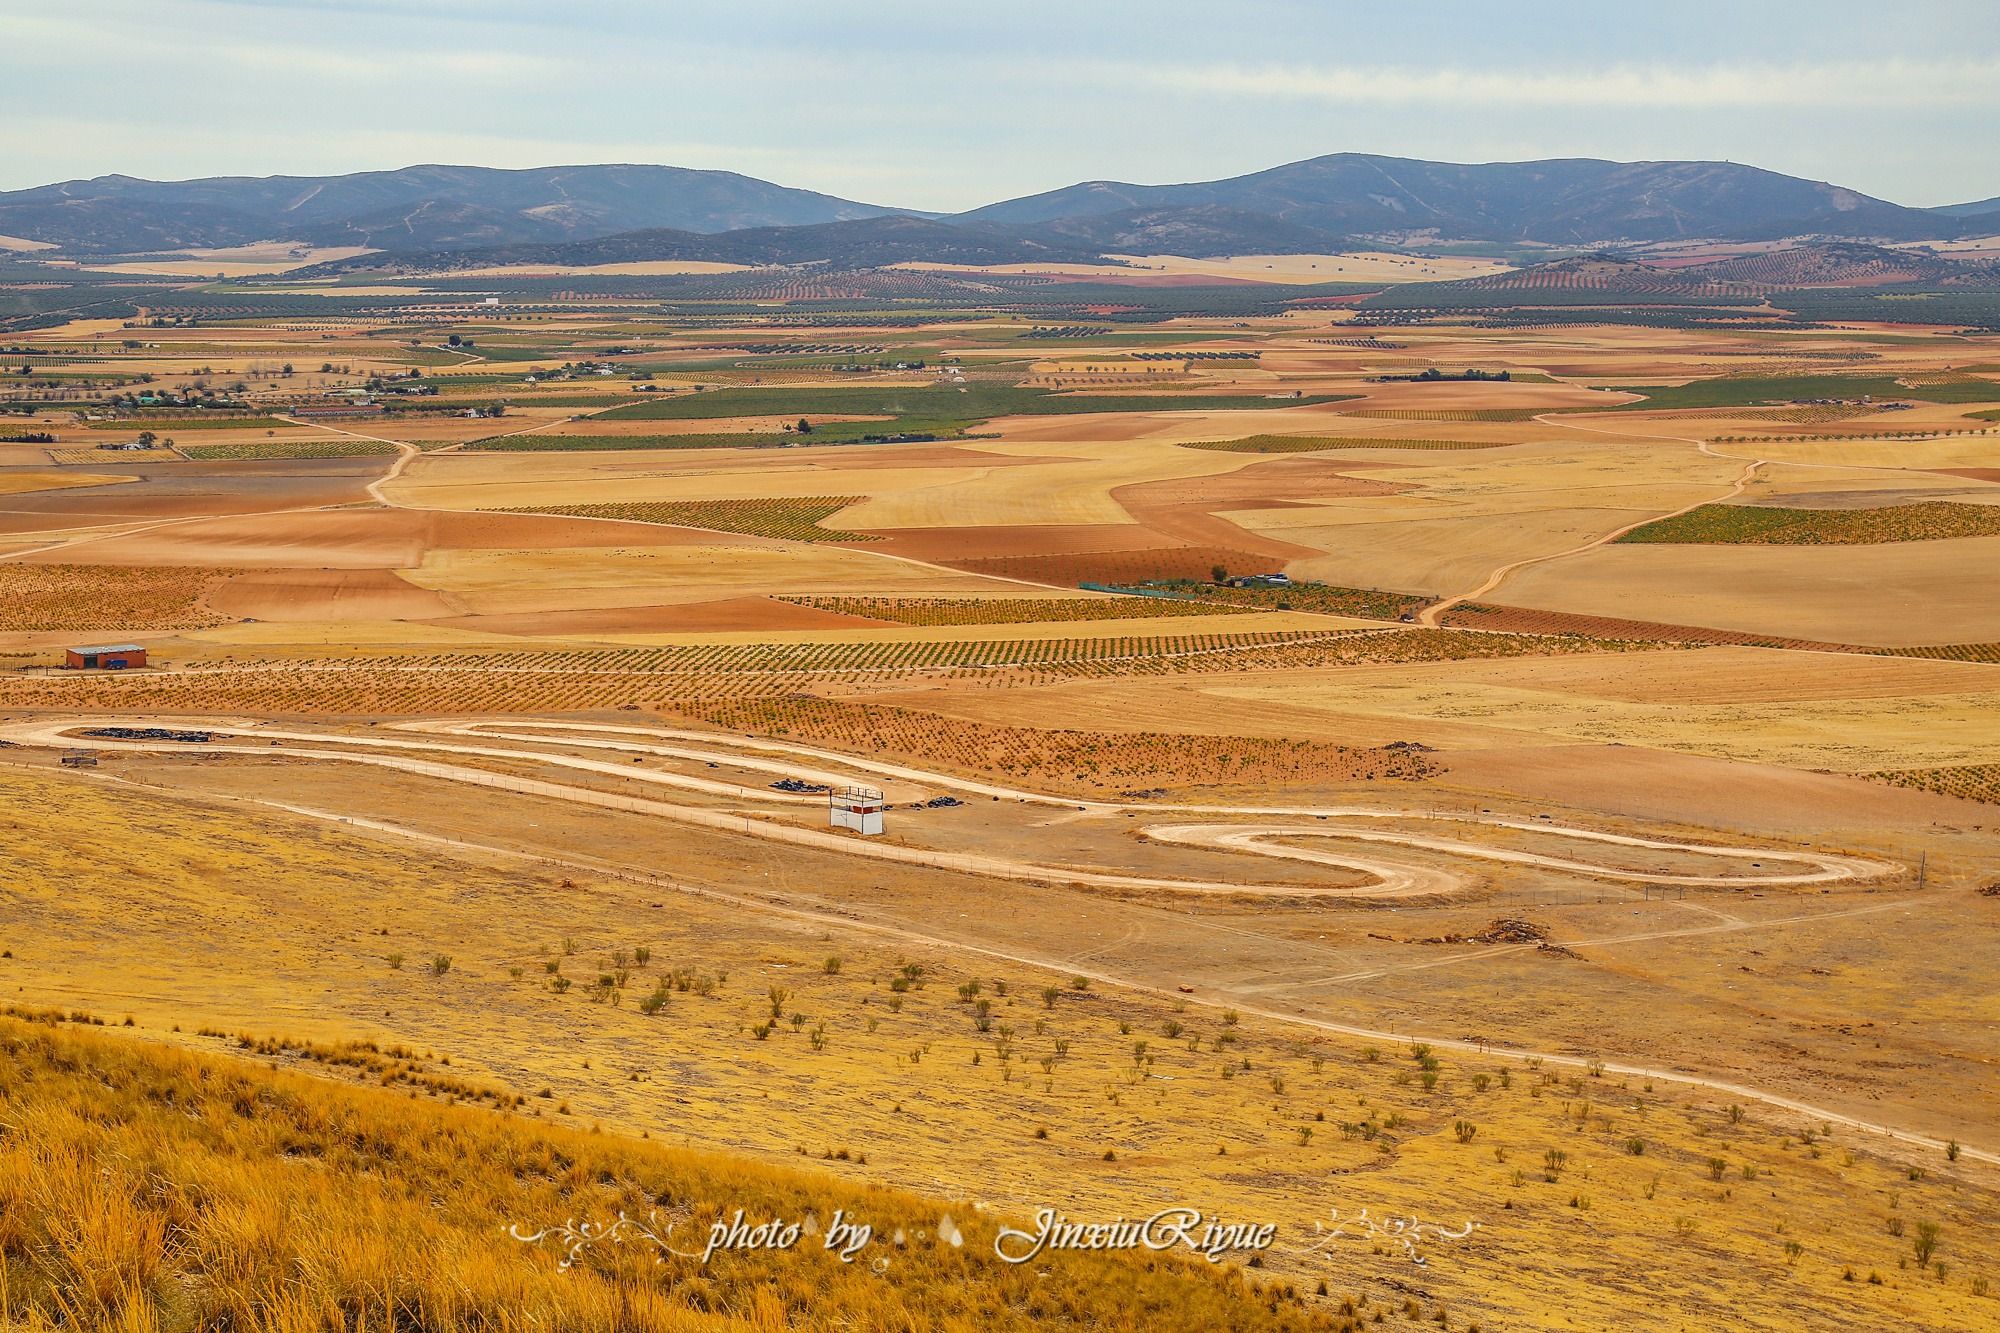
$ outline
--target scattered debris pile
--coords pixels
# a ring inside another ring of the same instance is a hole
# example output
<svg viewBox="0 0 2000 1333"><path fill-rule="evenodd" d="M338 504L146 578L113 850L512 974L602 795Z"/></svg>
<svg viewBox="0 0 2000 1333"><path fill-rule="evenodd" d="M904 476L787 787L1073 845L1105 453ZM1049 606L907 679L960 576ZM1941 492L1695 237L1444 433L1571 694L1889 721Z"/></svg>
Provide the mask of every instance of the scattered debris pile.
<svg viewBox="0 0 2000 1333"><path fill-rule="evenodd" d="M1418 753L1432 753L1436 752L1435 748L1415 741L1396 741L1376 748L1386 751L1404 751Z"/></svg>
<svg viewBox="0 0 2000 1333"><path fill-rule="evenodd" d="M1135 790L1117 792L1117 796L1127 799L1153 799L1166 796L1168 790L1160 788Z"/></svg>
<svg viewBox="0 0 2000 1333"><path fill-rule="evenodd" d="M128 740L167 740L192 743L206 743L214 739L214 733L203 731L179 731L160 728L147 728L105 727L81 731L80 735L92 737Z"/></svg>
<svg viewBox="0 0 2000 1333"><path fill-rule="evenodd" d="M1981 896L2000 897L2000 878L1986 882L1977 891Z"/></svg>
<svg viewBox="0 0 2000 1333"><path fill-rule="evenodd" d="M964 804L963 800L946 795L940 795L923 802L924 808L943 808L960 806Z"/></svg>
<svg viewBox="0 0 2000 1333"><path fill-rule="evenodd" d="M1563 946L1555 945L1545 940L1538 945L1538 952L1545 952L1573 959L1580 959L1582 956Z"/></svg>
<svg viewBox="0 0 2000 1333"><path fill-rule="evenodd" d="M1494 920L1484 932L1470 937L1475 943L1537 943L1547 939L1549 932L1547 928L1525 920L1503 918Z"/></svg>
<svg viewBox="0 0 2000 1333"><path fill-rule="evenodd" d="M768 784L772 789L794 793L825 793L831 789L826 785L810 783L797 779L787 778Z"/></svg>

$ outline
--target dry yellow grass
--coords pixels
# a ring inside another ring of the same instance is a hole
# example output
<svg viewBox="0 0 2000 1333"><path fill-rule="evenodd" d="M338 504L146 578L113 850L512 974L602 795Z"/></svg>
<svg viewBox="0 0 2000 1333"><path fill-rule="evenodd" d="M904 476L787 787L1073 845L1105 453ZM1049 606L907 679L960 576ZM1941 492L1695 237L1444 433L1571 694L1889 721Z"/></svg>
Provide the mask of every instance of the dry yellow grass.
<svg viewBox="0 0 2000 1333"><path fill-rule="evenodd" d="M1241 1275L1194 1263L1079 1254L1051 1267L1005 1264L991 1249L998 1228L960 1205L694 1151L638 1143L476 1109L411 1102L387 1090L332 1086L299 1073L97 1035L52 1009L41 1023L0 1016L0 1103L11 1121L0 1145L0 1313L14 1328L255 1328L284 1333L339 1327L707 1333L848 1328L1029 1328L1055 1318L1078 1327L1173 1329L1331 1328L1281 1291L1267 1309ZM758 1222L843 1212L870 1221L885 1239L845 1264L810 1235L796 1249L729 1253L719 1262L666 1257L642 1242L588 1246L575 1270L562 1271L563 1236L533 1248L509 1236L577 1220L606 1225L622 1212L678 1248L698 1254L711 1226L739 1207ZM327 1048L244 1038L238 1047L322 1068ZM955 1206L962 1216L959 1249L930 1235Z"/></svg>
<svg viewBox="0 0 2000 1333"><path fill-rule="evenodd" d="M25 471L0 474L0 495L6 495L133 482L138 479L132 476L46 471ZM108 462L107 456L92 450L87 461Z"/></svg>
<svg viewBox="0 0 2000 1333"><path fill-rule="evenodd" d="M1235 515L1244 525L1265 528L1264 519L1276 515L1295 521L1266 529L1273 536L1328 553L1292 562L1287 568L1294 578L1312 579L1339 586L1374 588L1432 596L1456 594L1476 585L1498 565L1570 549L1661 511L1549 508L1461 516L1405 517L1383 522L1357 521L1356 509L1339 510L1341 521L1312 526L1301 521L1323 512L1315 509L1252 511Z"/></svg>
<svg viewBox="0 0 2000 1333"><path fill-rule="evenodd" d="M678 546L521 550L431 550L420 568L401 571L401 577L416 585L448 592L474 614L685 603L769 593L903 596L953 591L1010 591L1015 585L821 544Z"/></svg>
<svg viewBox="0 0 2000 1333"><path fill-rule="evenodd" d="M1887 768L2000 762L2000 691L1908 697L1778 703L1641 703L1492 683L1430 679L1394 684L1379 678L1362 684L1308 686L1285 684L1223 687L1220 694L1336 713L1473 723L1584 743L1631 745L1793 767L1861 773Z"/></svg>
<svg viewBox="0 0 2000 1333"><path fill-rule="evenodd" d="M1763 547L1615 546L1516 572L1487 597L1511 605L1886 647L2000 641L2000 587L1984 575L2000 557L2000 537L1979 537L1861 547Z"/></svg>
<svg viewBox="0 0 2000 1333"><path fill-rule="evenodd" d="M1564 1329L1574 1320L1653 1331L1746 1318L1779 1327L1802 1311L1900 1331L1971 1325L1999 1234L1987 1178L1937 1154L1884 1156L1873 1140L1674 1083L1449 1049L1427 1070L1412 1047L1335 1036L1281 1018L1099 984L1079 992L1064 971L960 953L938 941L683 895L649 913L652 891L564 868L477 863L331 826L64 777L4 775L9 807L34 827L0 829L10 855L33 839L51 891L17 898L7 975L39 1002L135 1011L143 1037L217 1050L195 1027L403 1045L421 1071L527 1096L508 1117L171 1052L155 1056L7 1024L0 1045L8 1136L0 1140L0 1219L14 1319L60 1284L73 1300L199 1304L236 1316L262 1295L274 1330L318 1328L331 1311L373 1325L395 1304L411 1328L668 1328L677 1302L814 1329L893 1315L886 1326L951 1331L1070 1316L1078 1327L1175 1328L1153 1292L1178 1300L1196 1328L1353 1326L1341 1299L1394 1316L1407 1294L1454 1327ZM657 1207L673 1218L850 1208L907 1231L881 1282L859 1283L816 1253L656 1271L629 1250L602 1249L567 1279L497 1231ZM1280 1227L1259 1280L1300 1294L1244 1313L1178 1276L1062 1259L1013 1273L982 1257L996 1222L1049 1202L1080 1220L1132 1215L1175 1201ZM918 913L936 892L970 910L991 885L887 868L852 888L828 861L764 859L775 884L810 885L872 916L885 890ZM1424 1239L1425 1268L1361 1235L1313 1249L1315 1231L1362 1209L1478 1230L1459 1242ZM1123 920L1116 906L1025 888L1011 906L1065 955ZM688 831L668 843L677 878L703 886L742 858L732 839ZM324 806L279 758L242 773L181 777ZM1370 943L1361 924L1318 918L1297 934L1425 963L1439 954ZM1883 1226L1884 1216L1941 1223L1942 1276ZM382 789L417 818L464 817L473 807L421 787ZM1566 988L1572 965L1520 957L1536 991ZM89 941L114 922L124 946L113 967L91 967ZM945 1209L967 1230L964 1252L924 1244ZM294 1045L258 1057L340 1075ZM1617 1276L1637 1264L1671 1273L1637 1292ZM691 1152L619 1141L619 1133L685 1141ZM658 1013L637 1009L657 976L669 983ZM678 973L714 980L710 994L678 989ZM519 1123L535 1107L574 1130ZM1685 971L1702 937L1672 940ZM454 959L442 976L417 971L435 953ZM1687 922L1655 904L1648 923Z"/></svg>

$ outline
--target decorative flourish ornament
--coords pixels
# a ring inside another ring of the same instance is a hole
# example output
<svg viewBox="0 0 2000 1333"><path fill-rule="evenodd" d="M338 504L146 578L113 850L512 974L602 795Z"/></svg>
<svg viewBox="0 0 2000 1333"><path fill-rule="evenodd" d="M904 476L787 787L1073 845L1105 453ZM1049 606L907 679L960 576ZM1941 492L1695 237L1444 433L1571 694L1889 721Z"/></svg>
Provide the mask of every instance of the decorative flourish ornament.
<svg viewBox="0 0 2000 1333"><path fill-rule="evenodd" d="M1401 1248L1407 1258L1421 1267L1427 1260L1414 1248L1429 1233L1432 1240L1439 1242L1464 1239L1478 1228L1478 1223L1468 1220L1461 1229L1454 1231L1441 1224L1422 1221L1413 1216L1372 1218L1367 1208L1343 1221L1337 1208L1330 1213L1334 1224L1331 1228L1315 1221L1314 1229L1319 1238L1312 1244L1289 1252L1304 1254L1321 1250L1337 1239L1365 1239L1384 1242Z"/></svg>

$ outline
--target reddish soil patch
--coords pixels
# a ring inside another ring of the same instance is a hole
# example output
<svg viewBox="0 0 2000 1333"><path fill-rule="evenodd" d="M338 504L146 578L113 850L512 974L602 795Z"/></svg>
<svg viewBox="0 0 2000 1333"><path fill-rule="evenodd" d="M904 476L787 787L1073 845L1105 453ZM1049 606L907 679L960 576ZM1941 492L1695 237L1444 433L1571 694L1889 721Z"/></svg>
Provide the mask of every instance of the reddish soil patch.
<svg viewBox="0 0 2000 1333"><path fill-rule="evenodd" d="M1310 507L1289 497L1308 495L1325 497L1390 495L1411 485L1341 476L1342 469L1353 466L1343 460L1292 456L1260 462L1230 473L1138 483L1113 489L1111 496L1137 520L1156 531L1194 543L1223 546L1286 560L1312 558L1325 553L1249 531L1212 511Z"/></svg>
<svg viewBox="0 0 2000 1333"><path fill-rule="evenodd" d="M9 521L8 530L18 531L85 526L138 519L258 513L342 504L367 499L366 487L386 470L387 460L346 458L318 460L261 460L220 464L210 463L89 465L90 472L139 478L127 484L5 496L4 511L9 515L40 516L28 528Z"/></svg>
<svg viewBox="0 0 2000 1333"><path fill-rule="evenodd" d="M1440 620L1445 626L1532 634L1575 635L1604 639L1630 639L1768 647L1818 651L1870 652L1874 649L1854 645L1789 638L1738 631L1484 604L1465 604L1444 613Z"/></svg>
<svg viewBox="0 0 2000 1333"><path fill-rule="evenodd" d="M1942 475L1948 475L1986 482L2000 484L2000 468L1966 468L1962 469L1933 469L1929 471Z"/></svg>
<svg viewBox="0 0 2000 1333"><path fill-rule="evenodd" d="M432 620L433 625L501 634L532 636L685 633L775 629L891 628L891 622L832 612L761 597L746 597L709 602L497 616L474 616Z"/></svg>
<svg viewBox="0 0 2000 1333"><path fill-rule="evenodd" d="M1137 524L900 529L880 531L881 541L830 544L949 565L968 560L1147 550L1173 546L1180 543Z"/></svg>
<svg viewBox="0 0 2000 1333"><path fill-rule="evenodd" d="M1254 552L1205 546L1187 546L1129 551L1022 557L1009 559L963 559L947 563L970 572L1067 587L1082 583L1127 584L1160 579L1209 579L1213 566L1222 565L1233 575L1279 572L1286 560Z"/></svg>
<svg viewBox="0 0 2000 1333"><path fill-rule="evenodd" d="M435 592L411 585L387 569L335 570L288 569L250 572L229 578L207 592L202 601L219 615L278 622L416 620L453 615L456 610Z"/></svg>
<svg viewBox="0 0 2000 1333"><path fill-rule="evenodd" d="M62 563L84 559L97 564L164 566L221 566L243 568L395 569L417 567L427 549L483 549L741 544L765 544L763 540L637 523L603 522L560 516L393 509L366 509L247 515L195 521L23 557L31 562Z"/></svg>
<svg viewBox="0 0 2000 1333"><path fill-rule="evenodd" d="M1644 818L1759 833L1882 828L1893 825L1928 829L1936 822L1952 823L1966 817L1966 803L1952 798L1865 782L1857 778L1633 747L1582 745L1450 751L1450 781L1455 785Z"/></svg>

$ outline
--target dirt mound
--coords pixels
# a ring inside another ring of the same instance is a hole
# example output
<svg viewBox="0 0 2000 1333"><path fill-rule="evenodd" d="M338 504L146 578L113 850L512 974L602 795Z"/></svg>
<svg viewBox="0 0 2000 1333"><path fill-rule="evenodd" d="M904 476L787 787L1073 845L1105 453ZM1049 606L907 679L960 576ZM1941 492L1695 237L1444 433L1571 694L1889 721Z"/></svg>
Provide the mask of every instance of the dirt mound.
<svg viewBox="0 0 2000 1333"><path fill-rule="evenodd" d="M1524 920L1503 918L1494 920L1485 931L1470 937L1473 942L1486 943L1538 943L1547 939L1549 932L1547 928Z"/></svg>

